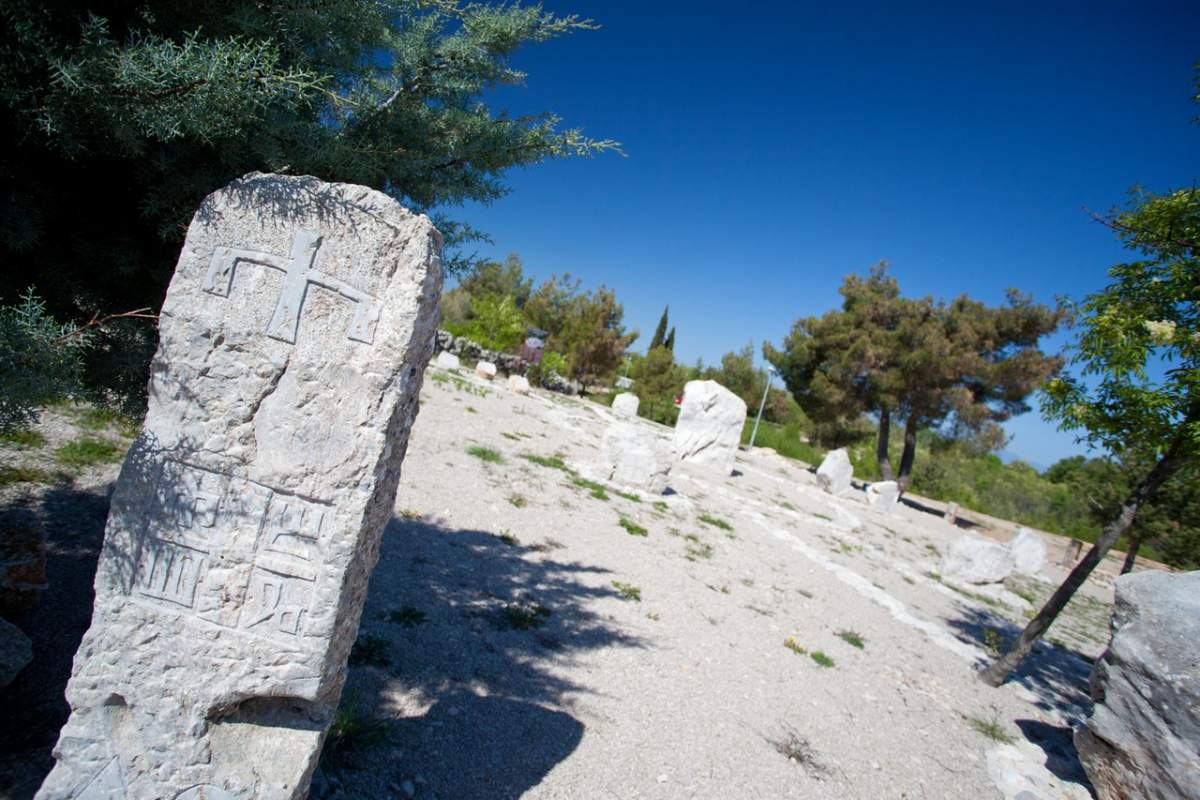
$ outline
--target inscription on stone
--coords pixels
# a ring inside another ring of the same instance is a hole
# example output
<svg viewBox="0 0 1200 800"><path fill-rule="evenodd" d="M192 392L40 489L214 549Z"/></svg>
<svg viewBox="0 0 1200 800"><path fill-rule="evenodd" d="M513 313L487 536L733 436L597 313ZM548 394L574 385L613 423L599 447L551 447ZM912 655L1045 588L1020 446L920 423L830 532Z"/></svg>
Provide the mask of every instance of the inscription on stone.
<svg viewBox="0 0 1200 800"><path fill-rule="evenodd" d="M321 237L313 231L301 230L295 234L290 254L286 257L266 252L228 247L219 247L214 250L203 285L204 291L227 298L231 293L235 267L241 262L250 262L267 266L285 272L283 287L267 329L268 335L281 341L295 344L301 313L310 283L334 291L356 304L348 335L349 339L369 344L373 341L380 310L374 298L344 281L333 278L313 267L321 244Z"/></svg>
<svg viewBox="0 0 1200 800"><path fill-rule="evenodd" d="M165 522L146 540L131 589L136 601L163 606L174 613L188 613L202 621L270 638L298 636L302 633L322 555L322 534L330 507L293 497L257 483L170 461L163 468L175 477L176 491L168 495L158 517ZM207 566L213 558L227 562L245 561L248 553L251 561L250 580L244 585L207 585ZM197 610L197 593L221 597L219 603Z"/></svg>
<svg viewBox="0 0 1200 800"><path fill-rule="evenodd" d="M115 485L95 579L95 605L65 692L71 712L54 749L55 763L36 800L303 800L339 701L382 531L391 517L424 369L432 353L441 283L441 238L427 218L408 212L380 191L304 177L252 174L208 196L193 219L160 314L158 349L150 373L148 412Z"/></svg>

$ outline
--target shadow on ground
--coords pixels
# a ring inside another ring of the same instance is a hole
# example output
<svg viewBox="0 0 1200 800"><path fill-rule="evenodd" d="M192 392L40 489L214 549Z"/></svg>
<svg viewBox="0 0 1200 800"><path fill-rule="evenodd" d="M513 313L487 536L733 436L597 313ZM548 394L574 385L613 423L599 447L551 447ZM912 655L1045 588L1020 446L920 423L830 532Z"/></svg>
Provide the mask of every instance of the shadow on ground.
<svg viewBox="0 0 1200 800"><path fill-rule="evenodd" d="M454 529L430 522L397 519L384 532L379 564L374 572L337 728L346 735L333 740L314 785L313 797L518 798L578 747L585 726L569 711L570 699L588 691L558 670L589 649L642 644L590 609L592 599L616 596L605 570L554 558L558 545L551 540L523 545L482 531ZM34 660L0 695L0 799L31 799L52 764L51 750L69 711L63 694L77 647L91 619L94 576L109 506L108 491L83 491L68 481L49 488L30 501L46 533L48 589L35 607L14 621L33 639ZM6 515L0 512L0 536Z"/></svg>
<svg viewBox="0 0 1200 800"><path fill-rule="evenodd" d="M93 583L109 505L107 488L93 491L78 488L70 479L66 479L30 497L24 506L5 508L0 515L0 536L8 536L14 514L33 510L44 533L47 547L46 574L49 586L34 607L10 620L31 637L34 659L0 695L3 722L0 726L0 797L22 800L32 797L52 765L51 750L70 711L63 695L77 647L92 617Z"/></svg>
<svg viewBox="0 0 1200 800"><path fill-rule="evenodd" d="M572 701L589 690L566 677L563 668L587 651L616 646L639 647L643 645L591 609L593 599L617 596L606 569L555 559L558 546L551 540L521 544L483 531L456 529L425 521L397 519L385 531L379 564L374 572L343 704L343 719L356 719L372 733L366 744L330 748L315 785L314 798L403 796L501 800L520 797L576 749L585 727L571 712Z"/></svg>
<svg viewBox="0 0 1200 800"><path fill-rule="evenodd" d="M1066 724L1056 725L1034 720L1020 719L1015 721L1027 740L1038 746L1046 755L1045 767L1060 779L1091 787L1072 741L1072 725L1083 721L1090 712L1089 679L1093 663L1091 659L1074 651L1041 639L1017 670L1007 679L1019 683L1036 697L1035 705L1042 710L1057 714ZM953 633L961 640L987 649L999 644L1006 648L1020 635L1022 629L1006 618L992 611L961 606L960 616L946 620Z"/></svg>

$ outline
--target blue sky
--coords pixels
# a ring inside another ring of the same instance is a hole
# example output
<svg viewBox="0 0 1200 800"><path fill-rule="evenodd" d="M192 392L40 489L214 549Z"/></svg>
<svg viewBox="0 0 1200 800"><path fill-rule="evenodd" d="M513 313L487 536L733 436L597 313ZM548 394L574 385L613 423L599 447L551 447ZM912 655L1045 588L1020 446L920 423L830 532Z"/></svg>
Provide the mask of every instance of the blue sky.
<svg viewBox="0 0 1200 800"><path fill-rule="evenodd" d="M1078 298L1104 284L1108 266L1126 257L1109 232L1089 219L1083 208L1103 211L1122 201L1134 183L1158 191L1198 180L1200 145L1193 67L1200 58L1200 5L1156 3L935 4L906 10L895 4L756 4L744 13L727 3L549 1L547 9L594 18L603 29L527 48L513 62L530 74L525 88L500 90L489 102L514 114L551 110L594 137L620 140L629 156L565 160L509 173L512 194L490 206L461 209L458 213L496 240L480 252L498 257L517 251L534 277L564 272L614 288L643 347L669 302L679 360L711 362L748 342L781 341L795 319L835 308L842 276L887 258L904 294L950 297L963 293L996 304L1012 286L1050 303L1057 294ZM1009 423L1010 453L1041 466L1082 449L1032 412ZM1060 334L1045 344L1057 350L1068 338Z"/></svg>

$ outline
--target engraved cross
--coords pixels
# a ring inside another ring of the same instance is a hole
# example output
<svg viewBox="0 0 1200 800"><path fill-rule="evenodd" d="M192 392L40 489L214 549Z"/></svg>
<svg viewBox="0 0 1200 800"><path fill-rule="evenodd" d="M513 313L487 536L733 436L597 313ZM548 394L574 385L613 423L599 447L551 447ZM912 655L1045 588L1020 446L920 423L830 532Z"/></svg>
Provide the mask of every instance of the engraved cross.
<svg viewBox="0 0 1200 800"><path fill-rule="evenodd" d="M236 264L242 260L264 265L285 272L282 290L267 328L268 336L291 344L295 342L302 308L310 283L335 291L356 305L347 338L371 344L380 312L379 306L370 295L338 279L333 278L314 268L315 258L321 244L321 237L315 232L300 229L294 236L290 255L286 257L260 251L223 247L216 248L202 286L204 291L223 297L229 297Z"/></svg>

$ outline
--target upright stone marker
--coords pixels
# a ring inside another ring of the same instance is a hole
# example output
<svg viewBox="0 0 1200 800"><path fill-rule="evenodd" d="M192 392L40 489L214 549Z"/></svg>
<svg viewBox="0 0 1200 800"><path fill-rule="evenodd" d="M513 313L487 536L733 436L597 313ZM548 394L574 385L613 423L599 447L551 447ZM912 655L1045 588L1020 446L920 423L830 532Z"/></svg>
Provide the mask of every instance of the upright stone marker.
<svg viewBox="0 0 1200 800"><path fill-rule="evenodd" d="M742 399L715 381L710 380L702 381L697 380L686 383L674 435L674 448L677 459L700 465L726 477L733 472L737 450L746 416L746 404Z"/></svg>
<svg viewBox="0 0 1200 800"><path fill-rule="evenodd" d="M381 533L391 513L424 368L431 355L441 281L441 238L427 218L410 213L379 191L307 178L252 174L207 197L192 222L162 310L145 426L129 452L115 489L96 578L93 620L79 648L67 694L72 712L55 749L56 764L37 796L42 799L304 798L325 732L337 705Z"/></svg>
<svg viewBox="0 0 1200 800"><path fill-rule="evenodd" d="M852 486L853 471L851 462L845 449L838 448L827 453L817 471L816 478L818 485L827 492L831 494L838 494L848 489Z"/></svg>

